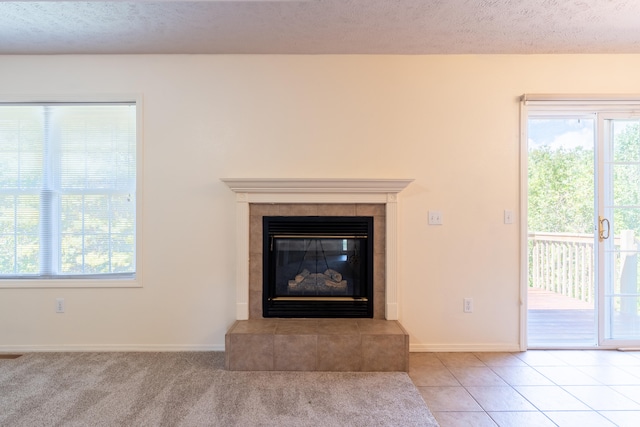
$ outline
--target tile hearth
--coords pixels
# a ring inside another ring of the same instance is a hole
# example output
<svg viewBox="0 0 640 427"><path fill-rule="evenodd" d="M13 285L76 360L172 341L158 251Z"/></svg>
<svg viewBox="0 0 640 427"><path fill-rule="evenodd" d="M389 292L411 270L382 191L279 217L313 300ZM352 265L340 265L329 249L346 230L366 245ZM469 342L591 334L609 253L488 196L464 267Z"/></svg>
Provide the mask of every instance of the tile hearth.
<svg viewBox="0 0 640 427"><path fill-rule="evenodd" d="M372 372L395 371L409 371L409 336L402 326L395 320L361 319L273 319L253 319L236 321L225 336L226 358L226 369L234 371L367 371Z"/></svg>

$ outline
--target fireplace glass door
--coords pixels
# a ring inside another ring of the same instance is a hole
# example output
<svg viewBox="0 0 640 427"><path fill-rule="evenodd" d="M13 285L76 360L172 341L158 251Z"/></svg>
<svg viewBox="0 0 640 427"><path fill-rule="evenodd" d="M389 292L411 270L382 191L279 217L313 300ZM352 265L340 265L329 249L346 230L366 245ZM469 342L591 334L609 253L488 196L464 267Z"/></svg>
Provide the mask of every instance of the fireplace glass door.
<svg viewBox="0 0 640 427"><path fill-rule="evenodd" d="M267 317L372 317L372 219L368 217L265 217L265 263L263 314Z"/></svg>

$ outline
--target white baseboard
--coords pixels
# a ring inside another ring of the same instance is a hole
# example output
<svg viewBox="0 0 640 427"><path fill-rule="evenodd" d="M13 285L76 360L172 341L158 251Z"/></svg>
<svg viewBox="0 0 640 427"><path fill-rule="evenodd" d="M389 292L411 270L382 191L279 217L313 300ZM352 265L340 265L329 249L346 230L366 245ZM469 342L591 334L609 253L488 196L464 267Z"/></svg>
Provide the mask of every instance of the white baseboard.
<svg viewBox="0 0 640 427"><path fill-rule="evenodd" d="M0 353L9 353L13 354L18 353L47 352L187 352L210 351L224 351L224 343L217 345L0 345Z"/></svg>
<svg viewBox="0 0 640 427"><path fill-rule="evenodd" d="M520 346L517 344L410 344L410 352L520 352Z"/></svg>
<svg viewBox="0 0 640 427"><path fill-rule="evenodd" d="M187 352L210 351L225 351L225 344L219 344L217 345L0 345L0 353L8 353L53 352ZM516 344L410 344L410 352L521 352L520 347Z"/></svg>

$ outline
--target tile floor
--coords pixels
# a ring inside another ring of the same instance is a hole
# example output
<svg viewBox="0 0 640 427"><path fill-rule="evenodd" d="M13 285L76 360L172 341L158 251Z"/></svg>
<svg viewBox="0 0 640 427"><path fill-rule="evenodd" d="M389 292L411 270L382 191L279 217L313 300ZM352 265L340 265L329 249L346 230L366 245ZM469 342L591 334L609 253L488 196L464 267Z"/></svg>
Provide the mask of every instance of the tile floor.
<svg viewBox="0 0 640 427"><path fill-rule="evenodd" d="M228 370L250 371L254 370L301 371L365 371L369 372L394 371L407 371L409 366L409 336L399 322L390 320L366 319L290 319L274 318L265 319L240 320L235 322L225 335L225 365Z"/></svg>
<svg viewBox="0 0 640 427"><path fill-rule="evenodd" d="M599 350L532 350L520 353L411 353L409 375L419 390L441 427L482 426L544 427L548 426L573 427L640 426L640 352L627 352Z"/></svg>

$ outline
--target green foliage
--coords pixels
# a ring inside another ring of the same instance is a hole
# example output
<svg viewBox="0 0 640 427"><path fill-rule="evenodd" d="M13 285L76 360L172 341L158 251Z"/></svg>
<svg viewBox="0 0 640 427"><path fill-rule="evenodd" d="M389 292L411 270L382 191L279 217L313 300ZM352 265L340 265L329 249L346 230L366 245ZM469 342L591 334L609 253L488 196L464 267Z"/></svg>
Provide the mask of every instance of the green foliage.
<svg viewBox="0 0 640 427"><path fill-rule="evenodd" d="M631 122L622 122L619 131L615 132L613 143L613 164L611 165L613 178L613 203L615 207L613 222L616 230L635 230L635 236L640 236L640 191L640 127L637 121Z"/></svg>
<svg viewBox="0 0 640 427"><path fill-rule="evenodd" d="M593 151L578 147L572 150L560 149L552 150L548 145L529 151L529 162L528 227L530 231L549 232L593 233L593 215L594 203L593 194L594 184L593 161Z"/></svg>
<svg viewBox="0 0 640 427"><path fill-rule="evenodd" d="M534 232L593 233L595 204L594 197L595 182L594 177L594 151L579 146L571 149L562 148L554 149L547 145L529 150L528 181L528 230ZM612 160L606 163L605 176L610 167L612 179L613 196L606 204L615 206L613 222L616 230L635 229L636 237L640 235L640 160L640 128L637 121L616 123L620 127L613 132L612 151Z"/></svg>
<svg viewBox="0 0 640 427"><path fill-rule="evenodd" d="M528 231L539 233L569 233L593 235L596 227L596 214L606 216L611 223L611 242L612 246L623 230L633 230L637 243L640 236L640 126L638 120L614 120L605 122L605 138L602 152L603 158L596 161L594 150L588 148L589 140L593 140L593 132L585 133L582 141L577 140L572 132L579 127L569 119L560 118L534 121L530 123L535 137L531 141L528 160ZM529 265L534 266L534 247L541 248L542 252L536 252L537 256L544 257L544 262L537 264L537 274L530 268L529 287L544 287L556 291L560 289L583 289L583 278L576 282L576 276L564 275L565 267L570 264L572 269L580 265L571 254L576 245L566 238L562 243L545 241L544 245L537 246L539 241L529 241ZM609 277L618 294L622 286L630 286L625 292L637 292L637 279L623 280L621 273L626 261L623 253L614 251L611 257L613 274ZM599 204L605 209L596 209L595 199L596 187L594 166L600 164L603 193ZM613 300L614 310L620 310L623 305L619 300ZM593 281L587 285L593 290ZM534 281L534 273L539 275Z"/></svg>

